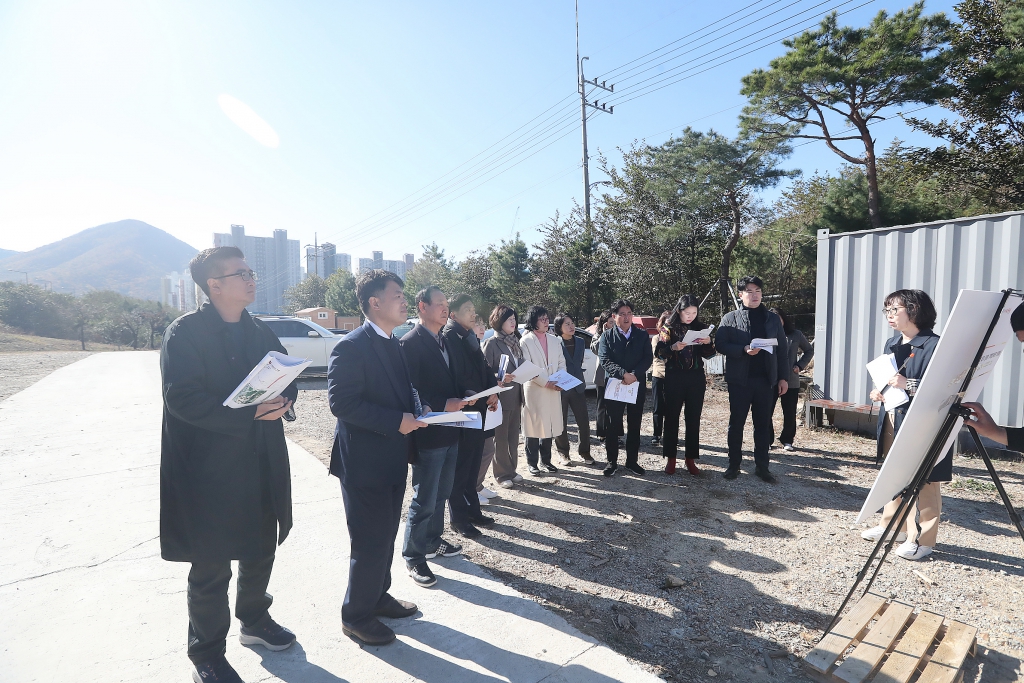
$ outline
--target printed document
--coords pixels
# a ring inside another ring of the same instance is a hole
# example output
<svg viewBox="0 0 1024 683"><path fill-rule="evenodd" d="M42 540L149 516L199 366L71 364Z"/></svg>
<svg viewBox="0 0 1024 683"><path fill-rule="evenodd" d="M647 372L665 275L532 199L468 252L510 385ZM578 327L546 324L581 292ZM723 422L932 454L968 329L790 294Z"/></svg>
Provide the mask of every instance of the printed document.
<svg viewBox="0 0 1024 683"><path fill-rule="evenodd" d="M485 390L464 398L467 402L472 403L481 398L487 397L491 395L503 392L511 389L512 387L508 386L506 387L496 386L489 389Z"/></svg>
<svg viewBox="0 0 1024 683"><path fill-rule="evenodd" d="M774 348L778 343L775 338L755 338L751 340L749 347L752 349L762 349L770 353L774 354Z"/></svg>
<svg viewBox="0 0 1024 683"><path fill-rule="evenodd" d="M526 382L535 378L541 373L541 368L526 359L512 373L514 376L514 382L521 384L525 384Z"/></svg>
<svg viewBox="0 0 1024 683"><path fill-rule="evenodd" d="M502 406L500 401L496 404L496 408L494 411L488 410L484 412L484 419L483 430L489 430L494 429L502 424L503 420L503 415Z"/></svg>
<svg viewBox="0 0 1024 683"><path fill-rule="evenodd" d="M682 340L681 340L686 346L695 345L697 339L709 338L714 326L715 325L710 325L707 329L703 330L686 332Z"/></svg>
<svg viewBox="0 0 1024 683"><path fill-rule="evenodd" d="M305 368L311 364L311 360L290 356L271 350L253 369L249 374L224 401L222 405L233 408L240 408L258 404L277 398Z"/></svg>
<svg viewBox="0 0 1024 683"><path fill-rule="evenodd" d="M883 394L885 411L890 411L909 402L909 397L903 390L887 385L888 381L899 373L894 354L884 354L869 362L866 366L876 390Z"/></svg>
<svg viewBox="0 0 1024 683"><path fill-rule="evenodd" d="M549 380L554 382L564 391L570 390L582 384L581 380L580 380L564 370L549 374Z"/></svg>
<svg viewBox="0 0 1024 683"><path fill-rule="evenodd" d="M608 378L605 393L605 399L627 403L636 404L638 397L638 391L640 384L639 380L629 385L623 384L621 380L613 378Z"/></svg>

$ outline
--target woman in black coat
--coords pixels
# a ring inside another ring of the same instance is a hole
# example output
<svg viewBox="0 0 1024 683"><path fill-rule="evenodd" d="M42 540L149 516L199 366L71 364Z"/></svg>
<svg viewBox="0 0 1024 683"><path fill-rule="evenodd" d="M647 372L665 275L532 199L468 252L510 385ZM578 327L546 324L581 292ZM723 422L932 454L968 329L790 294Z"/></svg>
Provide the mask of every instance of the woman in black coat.
<svg viewBox="0 0 1024 683"><path fill-rule="evenodd" d="M877 429L877 459L886 457L907 413L940 337L932 331L937 315L930 297L922 290L897 290L887 296L884 302L884 313L891 328L898 333L885 343L883 354L893 354L898 371L888 382L888 386L906 391L911 401L888 411L881 405ZM894 551L898 556L911 560L919 560L930 555L936 542L941 511L940 483L952 480L952 454L947 454L935 466L908 519L905 530L900 530L898 540L908 539ZM894 515L901 499L897 498L885 506L881 524L862 533L862 537L868 540L877 541ZM870 400L877 402L884 401L883 393L873 389Z"/></svg>
<svg viewBox="0 0 1024 683"><path fill-rule="evenodd" d="M595 378L597 400L595 427L595 434L603 443L607 436L607 410L604 395L606 384L606 377L603 367L598 363ZM610 328L613 324L611 311L607 310L601 313L597 321L596 330L590 345L590 350L597 356L601 337L606 330Z"/></svg>
<svg viewBox="0 0 1024 683"><path fill-rule="evenodd" d="M699 435L700 423L706 389L704 359L714 356L716 351L711 338L700 338L687 345L682 340L688 331L699 331L707 328L697 319L699 302L695 296L687 294L681 297L663 326L659 330L658 341L655 350L655 356L665 361L663 420L663 454L666 459L666 473L671 474L675 471L680 413L685 408L685 463L690 474L696 476L700 471L695 462L699 457L700 439Z"/></svg>
<svg viewBox="0 0 1024 683"><path fill-rule="evenodd" d="M572 316L563 313L556 316L553 326L554 333L561 339L567 372L583 383L571 389L561 392L562 421L565 428L560 436L555 438L555 446L561 458L561 465L574 466L570 456L570 444L568 438L568 413L571 408L578 430L578 452L585 464L592 465L594 461L590 454L590 422L585 392L586 388L583 366L586 347L583 339L575 335L576 328Z"/></svg>

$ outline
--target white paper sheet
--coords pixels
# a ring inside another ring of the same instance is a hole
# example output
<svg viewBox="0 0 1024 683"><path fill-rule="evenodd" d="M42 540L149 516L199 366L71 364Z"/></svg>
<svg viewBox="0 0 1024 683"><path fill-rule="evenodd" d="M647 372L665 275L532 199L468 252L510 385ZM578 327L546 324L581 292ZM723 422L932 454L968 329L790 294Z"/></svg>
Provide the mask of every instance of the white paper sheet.
<svg viewBox="0 0 1024 683"><path fill-rule="evenodd" d="M580 380L564 370L549 374L549 380L554 382L564 391L570 390L582 384Z"/></svg>
<svg viewBox="0 0 1024 683"><path fill-rule="evenodd" d="M710 325L707 329L703 330L686 332L682 340L681 340L686 346L694 345L697 339L709 338L714 326L715 325Z"/></svg>
<svg viewBox="0 0 1024 683"><path fill-rule="evenodd" d="M623 384L621 380L613 378L608 378L605 393L605 399L634 404L636 404L638 397L638 391L640 384L639 380L629 385Z"/></svg>
<svg viewBox="0 0 1024 683"><path fill-rule="evenodd" d="M462 399L472 403L481 398L487 397L493 394L497 394L513 388L509 386L504 387L500 386L496 386L464 398Z"/></svg>
<svg viewBox="0 0 1024 683"><path fill-rule="evenodd" d="M503 420L503 412L500 400L496 405L496 410L492 411L488 410L484 413L484 423L483 427L484 431L493 429L502 424Z"/></svg>
<svg viewBox="0 0 1024 683"><path fill-rule="evenodd" d="M512 371L513 376L516 383L522 384L535 378L541 373L541 368L527 360L524 360L521 365Z"/></svg>
<svg viewBox="0 0 1024 683"><path fill-rule="evenodd" d="M772 338L755 338L751 340L749 347L752 349L762 349L770 353L774 354L774 348L778 343L776 339Z"/></svg>
<svg viewBox="0 0 1024 683"><path fill-rule="evenodd" d="M884 354L869 362L866 366L876 390L883 393L885 410L890 411L909 402L909 397L904 391L886 384L890 379L898 373L898 368L893 354Z"/></svg>
<svg viewBox="0 0 1024 683"><path fill-rule="evenodd" d="M259 362L247 376L225 400L222 405L233 408L240 408L259 404L277 398L305 368L311 364L311 360L289 356L272 350Z"/></svg>

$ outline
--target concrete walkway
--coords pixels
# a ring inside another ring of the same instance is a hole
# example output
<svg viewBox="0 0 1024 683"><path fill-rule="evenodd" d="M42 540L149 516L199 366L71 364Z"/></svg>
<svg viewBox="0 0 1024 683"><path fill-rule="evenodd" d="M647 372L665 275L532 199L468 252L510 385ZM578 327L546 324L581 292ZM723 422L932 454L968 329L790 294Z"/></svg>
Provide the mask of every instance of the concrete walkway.
<svg viewBox="0 0 1024 683"><path fill-rule="evenodd" d="M185 593L188 565L162 561L158 553L160 405L158 357L156 352L99 353L60 370L0 404L0 611L5 616L0 647L0 678L4 683L121 681L166 683L191 680L185 650L187 622ZM299 643L281 654L238 645L236 623L228 639L228 657L245 680L302 683L421 681L440 683L495 681L566 683L651 682L659 680L570 626L564 620L495 580L463 557L433 564L440 581L433 589L420 589L405 575L400 554L396 555L394 595L417 602L422 612L413 619L390 622L400 640L383 648L361 648L341 633L340 607L346 584L348 541L338 483L313 456L291 442L295 527L279 551L270 590L275 595L274 618L297 633Z"/></svg>

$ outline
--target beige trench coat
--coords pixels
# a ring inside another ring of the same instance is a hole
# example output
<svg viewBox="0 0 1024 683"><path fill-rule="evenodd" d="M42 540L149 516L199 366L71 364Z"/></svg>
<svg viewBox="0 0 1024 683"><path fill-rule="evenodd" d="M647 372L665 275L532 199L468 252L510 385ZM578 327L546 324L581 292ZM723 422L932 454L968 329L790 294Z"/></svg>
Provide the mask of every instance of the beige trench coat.
<svg viewBox="0 0 1024 683"><path fill-rule="evenodd" d="M545 439L559 436L563 431L560 391L545 388L549 375L566 368L562 341L552 334L547 334L548 358L546 358L536 334L532 331L526 333L520 342L524 357L542 369L541 374L524 385L525 400L522 423L524 437Z"/></svg>

